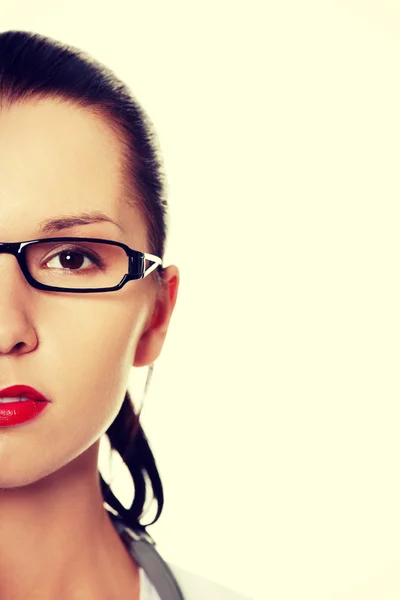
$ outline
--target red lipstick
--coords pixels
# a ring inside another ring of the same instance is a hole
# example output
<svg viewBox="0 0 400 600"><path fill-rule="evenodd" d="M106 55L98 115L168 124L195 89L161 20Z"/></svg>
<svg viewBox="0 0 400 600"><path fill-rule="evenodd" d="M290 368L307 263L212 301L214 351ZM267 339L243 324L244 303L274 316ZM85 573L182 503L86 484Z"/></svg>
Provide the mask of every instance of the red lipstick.
<svg viewBox="0 0 400 600"><path fill-rule="evenodd" d="M30 398L28 400L4 402L0 402L0 427L7 426L17 425L33 419L36 417L45 409L49 402L45 397L32 387L24 385L16 385L4 389L0 391L0 398L15 398L19 397Z"/></svg>

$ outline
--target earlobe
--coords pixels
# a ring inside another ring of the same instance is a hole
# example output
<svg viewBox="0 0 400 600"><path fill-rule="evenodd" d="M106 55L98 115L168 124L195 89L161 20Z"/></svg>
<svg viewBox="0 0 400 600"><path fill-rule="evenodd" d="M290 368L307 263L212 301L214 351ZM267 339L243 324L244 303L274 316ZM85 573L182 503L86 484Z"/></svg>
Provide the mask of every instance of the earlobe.
<svg viewBox="0 0 400 600"><path fill-rule="evenodd" d="M135 357L133 365L139 367L148 365L156 359L161 351L162 343L160 344L159 338L161 333L159 327L161 306L159 301L157 301L151 317L142 334L136 346Z"/></svg>
<svg viewBox="0 0 400 600"><path fill-rule="evenodd" d="M165 336L161 336L160 333L153 329L151 329L144 333L137 344L133 366L140 367L146 366L154 362L158 357L162 348Z"/></svg>

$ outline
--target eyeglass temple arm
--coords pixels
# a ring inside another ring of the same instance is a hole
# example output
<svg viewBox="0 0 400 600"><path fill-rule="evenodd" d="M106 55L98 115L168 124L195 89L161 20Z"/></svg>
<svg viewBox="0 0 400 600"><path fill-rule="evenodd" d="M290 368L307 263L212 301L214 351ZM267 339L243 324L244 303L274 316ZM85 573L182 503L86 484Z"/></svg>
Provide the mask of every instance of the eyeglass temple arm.
<svg viewBox="0 0 400 600"><path fill-rule="evenodd" d="M146 269L145 269L143 277L147 276L148 275L152 272L160 265L162 265L162 260L158 257L152 254L148 253L143 253L144 255L144 259L146 259L154 263L151 265Z"/></svg>

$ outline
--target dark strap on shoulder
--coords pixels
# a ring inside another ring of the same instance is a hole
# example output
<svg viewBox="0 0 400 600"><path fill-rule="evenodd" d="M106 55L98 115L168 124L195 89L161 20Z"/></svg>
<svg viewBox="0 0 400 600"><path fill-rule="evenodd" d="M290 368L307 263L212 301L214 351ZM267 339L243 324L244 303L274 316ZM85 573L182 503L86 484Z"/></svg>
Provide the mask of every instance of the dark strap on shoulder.
<svg viewBox="0 0 400 600"><path fill-rule="evenodd" d="M150 581L154 586L162 600L185 600L182 592L169 566L163 559L156 549L156 545L154 541L148 533L144 531L135 531L125 524L122 518L108 511L112 519L117 530L135 561L143 568Z"/></svg>

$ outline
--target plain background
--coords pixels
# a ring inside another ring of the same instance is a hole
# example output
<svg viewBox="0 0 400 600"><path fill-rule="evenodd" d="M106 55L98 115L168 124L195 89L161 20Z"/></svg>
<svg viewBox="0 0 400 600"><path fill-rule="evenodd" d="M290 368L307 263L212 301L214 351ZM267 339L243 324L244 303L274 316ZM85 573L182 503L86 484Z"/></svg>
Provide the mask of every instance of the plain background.
<svg viewBox="0 0 400 600"><path fill-rule="evenodd" d="M181 270L181 289L163 353L157 364L143 414L143 424L159 465L166 496L164 515L150 530L166 560L260 600L337 600L399 599L400 595L399 377L400 337L399 151L400 147L400 6L395 0L176 1L51 1L20 2L0 9L1 28L35 30L81 47L112 68L130 87L152 118L159 135L169 181L171 228L165 264L176 263ZM132 493L122 468L116 460L113 487L124 500ZM132 371L134 398L140 396L147 369Z"/></svg>

